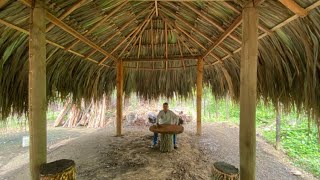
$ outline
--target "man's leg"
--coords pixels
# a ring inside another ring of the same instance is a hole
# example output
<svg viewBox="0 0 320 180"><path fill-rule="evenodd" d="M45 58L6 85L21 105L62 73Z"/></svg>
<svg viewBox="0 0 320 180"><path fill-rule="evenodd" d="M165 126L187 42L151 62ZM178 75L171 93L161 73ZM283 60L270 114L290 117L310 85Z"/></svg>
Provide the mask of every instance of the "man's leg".
<svg viewBox="0 0 320 180"><path fill-rule="evenodd" d="M158 142L158 133L154 133L153 141L153 145L156 145Z"/></svg>
<svg viewBox="0 0 320 180"><path fill-rule="evenodd" d="M178 147L177 144L177 135L175 134L173 134L173 139L174 147L177 148Z"/></svg>

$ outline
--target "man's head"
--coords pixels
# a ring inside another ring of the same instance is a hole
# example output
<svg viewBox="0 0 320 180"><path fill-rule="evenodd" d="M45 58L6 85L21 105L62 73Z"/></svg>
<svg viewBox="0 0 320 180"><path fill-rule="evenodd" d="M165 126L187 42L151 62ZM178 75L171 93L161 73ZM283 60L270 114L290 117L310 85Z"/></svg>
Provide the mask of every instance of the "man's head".
<svg viewBox="0 0 320 180"><path fill-rule="evenodd" d="M166 102L164 103L163 104L163 110L166 112L168 110L169 106L167 102Z"/></svg>

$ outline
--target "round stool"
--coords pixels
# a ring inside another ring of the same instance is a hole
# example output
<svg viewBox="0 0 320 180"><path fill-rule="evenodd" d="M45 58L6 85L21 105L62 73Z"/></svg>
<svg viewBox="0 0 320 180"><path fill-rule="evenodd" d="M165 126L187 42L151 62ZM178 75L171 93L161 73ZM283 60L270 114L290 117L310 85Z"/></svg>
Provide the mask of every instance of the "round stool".
<svg viewBox="0 0 320 180"><path fill-rule="evenodd" d="M75 162L72 160L65 159L61 159L56 161L44 164L40 166L40 179L43 180L75 180L76 173L75 168Z"/></svg>
<svg viewBox="0 0 320 180"><path fill-rule="evenodd" d="M215 162L212 169L213 178L211 179L216 180L238 180L239 178L239 170L235 166L228 164L224 162Z"/></svg>

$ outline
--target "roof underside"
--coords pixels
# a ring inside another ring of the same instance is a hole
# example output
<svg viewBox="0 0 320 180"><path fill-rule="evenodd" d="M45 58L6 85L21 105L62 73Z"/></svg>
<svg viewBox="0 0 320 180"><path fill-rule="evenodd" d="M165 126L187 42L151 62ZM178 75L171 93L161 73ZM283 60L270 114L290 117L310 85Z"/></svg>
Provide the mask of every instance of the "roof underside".
<svg viewBox="0 0 320 180"><path fill-rule="evenodd" d="M204 58L205 64L204 82L212 87L214 93L219 97L229 91L237 100L239 96L239 67L241 44L241 9L244 1L184 1L180 2L152 1L131 1L117 0L109 1L99 0L95 1L81 0L46 0L47 16L47 55L48 93L49 97L54 97L55 91L64 96L71 93L76 97L90 100L111 92L115 86L115 69L117 60L123 60L126 72L124 89L126 93L135 92L142 96L151 98L163 95L171 97L175 93L184 96L189 96L195 84L196 73L195 68L199 57ZM320 98L320 93L315 91L319 85L319 70L320 4L318 0L303 0L295 2L309 15L301 17L277 0L264 0L259 7L260 18L259 29L259 39L258 91L264 98L289 104L303 105L307 108L320 109L320 102L315 101ZM0 76L1 84L1 95L0 104L4 117L14 108L19 112L26 110L27 99L28 39L30 0L0 0L0 38L1 72ZM13 97L12 91L19 95ZM312 94L311 98L306 93Z"/></svg>

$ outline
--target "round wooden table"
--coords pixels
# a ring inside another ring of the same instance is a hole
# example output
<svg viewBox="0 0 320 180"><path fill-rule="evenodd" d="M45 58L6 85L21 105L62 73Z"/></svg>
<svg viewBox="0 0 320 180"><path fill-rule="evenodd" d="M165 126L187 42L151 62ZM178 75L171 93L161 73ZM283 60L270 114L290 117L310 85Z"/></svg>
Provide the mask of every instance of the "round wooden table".
<svg viewBox="0 0 320 180"><path fill-rule="evenodd" d="M161 134L160 149L161 152L169 152L173 151L174 147L173 142L173 134L179 134L183 132L184 130L183 126L177 125L161 124L163 125L154 125L149 128L149 130L155 133L159 133Z"/></svg>

